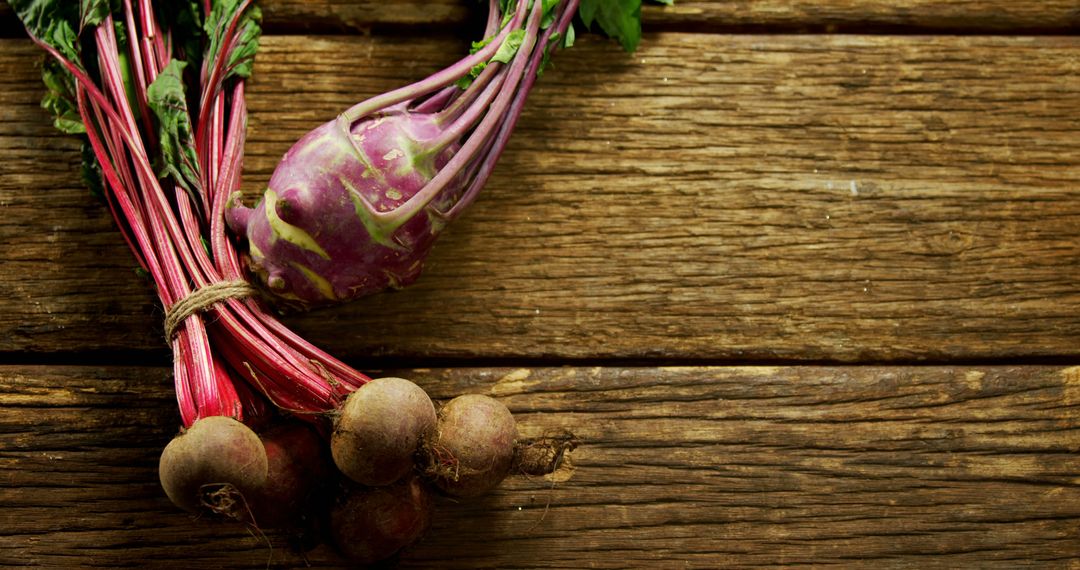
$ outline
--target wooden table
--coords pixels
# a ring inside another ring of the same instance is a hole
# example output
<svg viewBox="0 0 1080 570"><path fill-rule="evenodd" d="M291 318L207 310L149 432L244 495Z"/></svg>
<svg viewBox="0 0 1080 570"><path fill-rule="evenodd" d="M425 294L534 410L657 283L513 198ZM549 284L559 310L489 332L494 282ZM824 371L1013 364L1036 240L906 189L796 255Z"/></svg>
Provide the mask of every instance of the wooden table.
<svg viewBox="0 0 1080 570"><path fill-rule="evenodd" d="M887 1L883 0L680 0L674 9L646 8L647 35L633 56L594 36L582 37L539 82L511 144L482 198L440 243L423 279L411 289L287 320L304 335L364 370L408 374L440 399L471 391L499 396L518 415L525 437L568 428L584 441L554 477L516 478L478 503L442 503L431 536L401 559L403 567L732 567L782 565L936 568L1078 568L1080 551L1080 46L1076 0ZM299 556L281 536L192 519L169 504L157 482L156 457L178 427L159 307L103 208L79 182L77 142L53 132L40 101L39 54L19 33L6 6L0 18L0 208L0 564L17 566L246 568L335 567L341 562L324 547ZM267 33L250 89L251 123L245 188L255 193L292 140L356 101L428 74L465 51L479 7L473 1L263 0Z"/></svg>

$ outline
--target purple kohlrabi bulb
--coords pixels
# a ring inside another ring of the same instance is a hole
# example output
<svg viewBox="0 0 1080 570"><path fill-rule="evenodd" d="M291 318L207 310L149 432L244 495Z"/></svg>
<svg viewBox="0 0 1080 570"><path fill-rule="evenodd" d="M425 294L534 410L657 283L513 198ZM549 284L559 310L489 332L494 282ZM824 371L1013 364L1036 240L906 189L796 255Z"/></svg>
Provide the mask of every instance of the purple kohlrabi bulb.
<svg viewBox="0 0 1080 570"><path fill-rule="evenodd" d="M402 210L455 154L459 145L431 144L442 132L433 115L411 112L399 107L350 125L342 116L309 132L289 150L275 170L260 202L251 209L234 200L226 215L233 232L247 237L252 270L272 294L288 302L306 307L340 302L413 282L421 272L423 261L445 224L434 209L446 210L463 191L464 177L455 177L426 208ZM398 217L407 210L413 214Z"/></svg>

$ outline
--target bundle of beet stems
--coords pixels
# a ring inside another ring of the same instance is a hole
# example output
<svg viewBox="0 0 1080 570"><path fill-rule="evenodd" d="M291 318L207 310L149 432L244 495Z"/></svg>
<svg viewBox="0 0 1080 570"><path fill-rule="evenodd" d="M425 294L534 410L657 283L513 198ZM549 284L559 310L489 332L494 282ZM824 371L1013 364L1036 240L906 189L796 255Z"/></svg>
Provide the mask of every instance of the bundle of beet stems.
<svg viewBox="0 0 1080 570"><path fill-rule="evenodd" d="M250 76L260 35L260 11L248 0L159 1L145 0L10 0L33 40L51 56L42 70L48 90L43 105L55 114L57 128L84 139L84 179L102 195L141 269L150 278L166 311L165 336L173 351L175 387L184 431L162 452L161 483L174 504L194 512L211 512L261 526L290 526L302 521L324 521L337 548L355 560L371 562L390 556L418 538L429 524L432 507L429 485L454 496L476 496L499 484L517 457L530 472L548 468L559 447L521 447L510 411L490 398L472 395L454 399L438 412L423 390L405 379L371 379L297 336L274 316L273 306L309 307L338 302L413 282L439 233L472 202L489 177L521 113L529 91L556 49L571 45L579 0L490 0L485 36L463 60L414 84L365 101L303 137L284 157L255 209L239 202L246 122L245 80ZM639 38L639 1L581 0L580 15L586 25L596 22L631 50ZM326 488L336 493L323 517L302 518ZM227 234L227 225L241 238L242 252ZM320 441L330 431L330 453ZM328 466L329 455L344 479Z"/></svg>

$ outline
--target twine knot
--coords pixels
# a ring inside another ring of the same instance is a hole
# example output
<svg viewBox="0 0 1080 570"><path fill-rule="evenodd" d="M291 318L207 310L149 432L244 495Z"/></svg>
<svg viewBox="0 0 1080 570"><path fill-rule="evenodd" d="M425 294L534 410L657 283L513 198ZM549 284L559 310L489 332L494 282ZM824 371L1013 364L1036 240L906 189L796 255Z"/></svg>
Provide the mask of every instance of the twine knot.
<svg viewBox="0 0 1080 570"><path fill-rule="evenodd" d="M232 281L219 281L198 289L180 300L167 309L164 324L166 338L170 343L180 327L188 318L197 313L209 310L214 305L225 300L244 298L257 295L259 290L244 280L234 280Z"/></svg>

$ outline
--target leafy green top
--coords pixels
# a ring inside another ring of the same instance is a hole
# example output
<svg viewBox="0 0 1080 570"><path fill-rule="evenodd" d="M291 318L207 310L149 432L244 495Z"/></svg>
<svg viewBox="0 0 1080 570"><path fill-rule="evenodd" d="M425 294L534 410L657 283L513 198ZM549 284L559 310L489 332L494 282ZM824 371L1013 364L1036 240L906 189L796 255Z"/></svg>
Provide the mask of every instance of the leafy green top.
<svg viewBox="0 0 1080 570"><path fill-rule="evenodd" d="M218 68L216 83L218 87L230 77L250 77L261 32L259 10L242 0L211 0L209 13L204 13L201 0L172 0L153 3L156 19L168 29L173 58L146 90L146 104L153 114L157 148L161 153L156 159L159 176L174 178L178 184L189 192L198 191L200 177L193 121L199 110L195 96L210 78L199 76L199 69L207 63ZM111 13L117 43L116 62L123 75L131 106L136 109L127 51L129 36L120 0L8 0L30 35L54 50L75 68L94 80L98 79L96 44L89 31L103 24ZM64 133L82 135L87 131L76 102L76 78L70 70L54 58L47 58L42 69L46 92L41 105L53 114L55 126ZM83 175L91 189L101 189L100 168L88 148L84 148Z"/></svg>
<svg viewBox="0 0 1080 570"><path fill-rule="evenodd" d="M609 36L618 40L625 50L629 52L635 51L640 41L641 35L641 28L640 15L642 0L581 0L578 11L579 16L582 22L587 28L591 29L593 22L597 23L602 31ZM673 5L674 0L654 0L658 3L666 5Z"/></svg>

